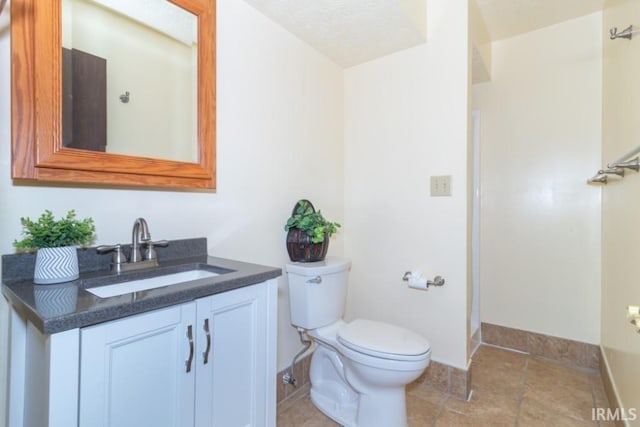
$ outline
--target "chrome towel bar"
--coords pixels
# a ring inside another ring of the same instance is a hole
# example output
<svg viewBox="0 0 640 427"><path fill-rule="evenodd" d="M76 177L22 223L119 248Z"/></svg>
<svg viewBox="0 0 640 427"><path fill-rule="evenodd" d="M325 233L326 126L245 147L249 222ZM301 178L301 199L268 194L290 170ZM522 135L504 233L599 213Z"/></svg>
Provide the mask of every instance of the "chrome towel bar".
<svg viewBox="0 0 640 427"><path fill-rule="evenodd" d="M608 175L614 175L624 179L626 169L636 171L636 172L640 171L640 157L637 156L640 154L640 145L614 162L607 163L607 169L601 169L591 178L587 180L587 184L606 184L609 182Z"/></svg>

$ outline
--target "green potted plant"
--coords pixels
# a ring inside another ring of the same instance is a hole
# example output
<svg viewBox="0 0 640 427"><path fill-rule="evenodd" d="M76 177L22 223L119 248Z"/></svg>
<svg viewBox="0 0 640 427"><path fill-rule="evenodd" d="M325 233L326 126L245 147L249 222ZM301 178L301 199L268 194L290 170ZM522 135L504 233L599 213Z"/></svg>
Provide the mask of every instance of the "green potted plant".
<svg viewBox="0 0 640 427"><path fill-rule="evenodd" d="M18 252L30 252L37 251L34 274L34 284L50 284L66 282L77 279L79 274L77 251L77 246L87 246L93 242L95 235L95 226L92 218L77 219L74 210L69 211L65 217L56 220L51 210L45 210L36 222L24 217L20 219L23 229L24 239L14 241L14 246Z"/></svg>
<svg viewBox="0 0 640 427"><path fill-rule="evenodd" d="M328 249L329 239L335 233L340 226L340 224L326 220L320 210L316 211L311 202L302 198L296 203L290 216L285 225L285 229L288 233L286 243L288 253L291 260L299 262L314 262L324 260Z"/></svg>

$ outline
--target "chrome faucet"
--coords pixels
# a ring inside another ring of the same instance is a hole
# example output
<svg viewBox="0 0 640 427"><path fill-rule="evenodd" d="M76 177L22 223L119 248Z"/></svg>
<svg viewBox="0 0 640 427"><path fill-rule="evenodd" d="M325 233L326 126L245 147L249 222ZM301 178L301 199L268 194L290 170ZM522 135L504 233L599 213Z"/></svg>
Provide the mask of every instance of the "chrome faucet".
<svg viewBox="0 0 640 427"><path fill-rule="evenodd" d="M143 243L151 241L151 238L146 220L140 217L135 220L132 231L132 239L131 250L129 258L129 262L133 263L142 261L143 259L140 249L140 243Z"/></svg>
<svg viewBox="0 0 640 427"><path fill-rule="evenodd" d="M104 253L114 251L111 265L111 269L119 273L123 271L153 267L158 267L157 255L154 246L168 246L168 241L164 240L153 242L150 234L148 225L145 219L141 217L135 220L132 231L132 241L128 262L125 257L123 249L120 244L112 245L104 245L96 248L97 252ZM142 253L141 247L146 245L146 250Z"/></svg>

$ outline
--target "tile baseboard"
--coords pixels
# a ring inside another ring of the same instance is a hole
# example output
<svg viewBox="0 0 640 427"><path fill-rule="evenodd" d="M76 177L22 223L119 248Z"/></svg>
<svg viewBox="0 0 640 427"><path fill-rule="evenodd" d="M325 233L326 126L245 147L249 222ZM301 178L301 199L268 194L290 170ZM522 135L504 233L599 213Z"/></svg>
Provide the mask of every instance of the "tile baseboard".
<svg viewBox="0 0 640 427"><path fill-rule="evenodd" d="M506 348L549 359L574 366L596 370L600 369L601 358L600 347L596 345L527 331L488 323L481 323L482 342L488 344Z"/></svg>

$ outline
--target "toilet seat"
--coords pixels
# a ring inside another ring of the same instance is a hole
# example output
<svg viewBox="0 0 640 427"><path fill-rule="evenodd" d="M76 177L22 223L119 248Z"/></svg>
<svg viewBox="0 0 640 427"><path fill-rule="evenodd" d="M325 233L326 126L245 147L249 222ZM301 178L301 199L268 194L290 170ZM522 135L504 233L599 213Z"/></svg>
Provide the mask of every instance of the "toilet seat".
<svg viewBox="0 0 640 427"><path fill-rule="evenodd" d="M374 357L402 361L415 361L424 360L426 355L430 352L430 343L419 334L401 327L382 322L361 319L357 319L347 324L342 324L337 333L337 338L340 343L351 350Z"/></svg>

